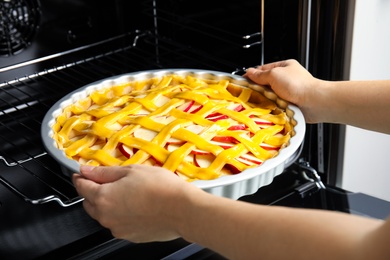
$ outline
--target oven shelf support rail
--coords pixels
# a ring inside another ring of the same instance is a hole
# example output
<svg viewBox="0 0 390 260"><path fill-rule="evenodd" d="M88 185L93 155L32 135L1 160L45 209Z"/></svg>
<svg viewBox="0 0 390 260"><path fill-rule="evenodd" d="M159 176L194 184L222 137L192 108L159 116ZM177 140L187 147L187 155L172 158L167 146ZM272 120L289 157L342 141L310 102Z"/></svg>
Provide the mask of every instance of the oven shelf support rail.
<svg viewBox="0 0 390 260"><path fill-rule="evenodd" d="M300 159L299 162L299 167L307 174L308 172L310 176L312 181L315 183L318 188L322 189L326 189L326 188L317 172L314 168L310 166L309 162L306 161L302 159Z"/></svg>
<svg viewBox="0 0 390 260"><path fill-rule="evenodd" d="M69 55L89 49L98 46L111 42L122 39L126 37L133 36L133 40L129 47L136 47L139 40L144 37L152 35L150 31L134 30L136 31L123 34L119 35L105 40L87 45L62 52L31 60L19 63L6 67L0 68L0 73L16 69L34 64L37 64L49 60L56 59L63 56ZM16 80L12 80L8 82L2 83L0 85L2 87L22 81L26 79L29 79L33 77L42 76L42 75L70 67L81 63L80 61L65 65L54 68L50 70L34 74L30 76L22 77ZM89 60L88 58L83 61L86 62ZM110 54L103 54L99 56L101 56ZM115 52L115 50L110 52Z"/></svg>
<svg viewBox="0 0 390 260"><path fill-rule="evenodd" d="M20 197L25 201L34 205L38 205L47 203L52 202L57 202L60 206L64 207L68 207L76 204L84 200L85 199L79 196L68 200L62 200L59 196L55 195L50 195L45 197L34 199L32 199L27 196L14 186L2 177L0 175L0 183L1 183L11 191Z"/></svg>
<svg viewBox="0 0 390 260"><path fill-rule="evenodd" d="M4 164L9 167L13 167L30 161L37 158L44 156L48 153L44 152L39 154L38 154L34 156L29 157L25 159L19 160L15 162L9 162L5 157L1 156L0 157L0 161L3 161Z"/></svg>
<svg viewBox="0 0 390 260"><path fill-rule="evenodd" d="M254 46L262 44L262 34L261 32L257 32L255 33L243 36L242 38L245 40L254 40L252 41L254 42L243 45L244 50L245 49L248 49ZM260 40L257 40L255 39L259 37L260 37Z"/></svg>
<svg viewBox="0 0 390 260"><path fill-rule="evenodd" d="M315 192L319 190L325 190L326 188L317 172L314 168L310 166L309 162L308 162L302 158L300 158L296 164L299 168L299 172L304 179L309 181L294 189L298 193L299 193L302 198L307 196L311 194L313 192Z"/></svg>

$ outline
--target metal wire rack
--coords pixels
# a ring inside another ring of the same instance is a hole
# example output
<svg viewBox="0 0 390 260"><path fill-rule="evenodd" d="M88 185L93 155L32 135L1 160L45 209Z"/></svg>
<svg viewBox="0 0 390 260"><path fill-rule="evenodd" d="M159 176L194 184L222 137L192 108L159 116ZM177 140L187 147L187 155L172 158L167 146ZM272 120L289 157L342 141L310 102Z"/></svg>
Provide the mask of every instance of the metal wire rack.
<svg viewBox="0 0 390 260"><path fill-rule="evenodd" d="M89 83L111 76L129 72L162 68L198 68L219 70L231 72L236 70L237 62L210 55L202 51L156 35L148 31L136 31L121 35L87 46L65 52L60 55L35 60L1 69L3 76L10 72L17 70L19 75L25 75L15 79L8 79L0 83L0 140L2 144L0 148L0 183L25 201L32 204L43 204L54 201L63 207L73 206L83 200L76 193L69 177L63 173L57 162L46 153L41 142L40 128L42 119L49 108L59 99L68 93ZM23 73L25 68L32 67L38 71L27 75ZM58 59L62 63L52 65Z"/></svg>

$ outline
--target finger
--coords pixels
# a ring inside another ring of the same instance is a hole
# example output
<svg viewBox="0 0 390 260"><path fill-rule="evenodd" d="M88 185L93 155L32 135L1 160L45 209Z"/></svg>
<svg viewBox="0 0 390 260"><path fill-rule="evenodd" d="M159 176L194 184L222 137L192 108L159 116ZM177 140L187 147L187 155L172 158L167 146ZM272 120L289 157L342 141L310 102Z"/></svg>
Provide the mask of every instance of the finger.
<svg viewBox="0 0 390 260"><path fill-rule="evenodd" d="M100 184L98 184L93 181L89 180L78 174L73 174L72 179L74 185L78 194L84 198L89 201L92 201L94 197L95 198L97 193L100 186Z"/></svg>
<svg viewBox="0 0 390 260"><path fill-rule="evenodd" d="M289 61L279 61L271 63L270 63L259 66L256 67L257 70L265 71L273 69L279 67L283 67L287 66L288 62Z"/></svg>
<svg viewBox="0 0 390 260"><path fill-rule="evenodd" d="M248 78L254 82L261 85L270 85L270 80L268 71L263 71L253 68L249 68L248 70L247 68L246 74L243 76Z"/></svg>
<svg viewBox="0 0 390 260"><path fill-rule="evenodd" d="M274 69L286 67L290 65L295 62L297 61L293 60L284 60L286 61L281 61L270 63L254 68L248 68L246 72L243 76L248 78L257 83L257 84L264 85L272 86L273 77L271 75L271 71Z"/></svg>
<svg viewBox="0 0 390 260"><path fill-rule="evenodd" d="M112 166L110 167L104 166L94 167L86 166L82 166L81 165L80 170L81 175L88 179L98 183L107 183L116 181L123 177L127 174L126 167L116 167Z"/></svg>
<svg viewBox="0 0 390 260"><path fill-rule="evenodd" d="M101 216L99 208L98 202L96 203L97 199L99 196L100 191L102 187L102 185L88 179L81 175L76 173L72 177L73 182L78 193L78 194L84 198L83 205L84 208L87 213L93 218L98 221Z"/></svg>
<svg viewBox="0 0 390 260"><path fill-rule="evenodd" d="M289 65L292 61L290 60L286 60L282 61L279 61L265 64L250 68L253 69L254 69L258 71L268 71L278 67L285 67Z"/></svg>
<svg viewBox="0 0 390 260"><path fill-rule="evenodd" d="M86 199L84 199L83 204L83 206L85 210L90 216L96 220L97 220L97 210L93 203Z"/></svg>

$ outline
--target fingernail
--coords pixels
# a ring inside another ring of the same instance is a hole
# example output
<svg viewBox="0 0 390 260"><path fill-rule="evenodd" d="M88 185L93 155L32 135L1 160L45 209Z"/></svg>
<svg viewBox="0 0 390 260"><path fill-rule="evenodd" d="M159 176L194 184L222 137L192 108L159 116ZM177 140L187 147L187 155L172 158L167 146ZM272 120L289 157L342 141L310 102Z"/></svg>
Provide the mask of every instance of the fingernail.
<svg viewBox="0 0 390 260"><path fill-rule="evenodd" d="M82 165L80 166L80 170L81 174L83 172L85 173L90 172L96 167L94 166L86 165Z"/></svg>

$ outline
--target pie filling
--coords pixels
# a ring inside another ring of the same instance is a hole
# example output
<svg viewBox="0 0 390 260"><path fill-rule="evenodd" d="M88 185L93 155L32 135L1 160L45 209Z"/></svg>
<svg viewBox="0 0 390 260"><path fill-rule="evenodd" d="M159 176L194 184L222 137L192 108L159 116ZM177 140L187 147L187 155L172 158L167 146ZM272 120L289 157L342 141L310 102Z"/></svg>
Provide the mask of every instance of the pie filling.
<svg viewBox="0 0 390 260"><path fill-rule="evenodd" d="M191 75L183 76L173 74L144 80L130 82L95 91L85 98L65 107L53 126L54 138L59 149L63 150L68 157L86 165L100 165L113 166L135 164L144 164L164 167L188 180L208 180L217 178L223 175L238 174L246 169L259 166L266 160L277 155L278 151L288 144L293 128L289 118L275 103L258 92L231 82L227 79L202 79Z"/></svg>

